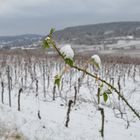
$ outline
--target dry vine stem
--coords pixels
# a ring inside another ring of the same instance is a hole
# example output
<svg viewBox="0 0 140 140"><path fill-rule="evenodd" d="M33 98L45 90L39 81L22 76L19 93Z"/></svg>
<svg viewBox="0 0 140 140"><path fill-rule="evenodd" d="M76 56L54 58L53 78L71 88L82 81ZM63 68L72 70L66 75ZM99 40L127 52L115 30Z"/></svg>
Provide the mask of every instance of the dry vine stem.
<svg viewBox="0 0 140 140"><path fill-rule="evenodd" d="M101 132L101 136L104 137L104 123L105 119L104 110L103 108L99 107L99 111L101 112L102 120L102 124L100 132Z"/></svg>
<svg viewBox="0 0 140 140"><path fill-rule="evenodd" d="M68 107L67 116L65 125L67 128L70 120L70 115L71 107L73 103L73 101L71 100L69 100Z"/></svg>
<svg viewBox="0 0 140 140"><path fill-rule="evenodd" d="M98 76L98 80L110 87L111 89L115 91L120 98L121 99L122 99L131 110L138 118L140 121L140 114L131 106L127 100L128 99L124 99L126 98L119 92L121 91L119 91L113 86L109 83L99 77ZM57 47L57 45L56 45L54 40L52 38L52 34L49 34L48 38L49 36L49 42L50 40L49 45L53 45L51 46L56 50L59 55L63 60L64 62L65 60L65 59L61 52L60 51ZM71 65L71 68L73 68L86 74L94 78L95 80L97 77L97 76L89 72L85 69L79 67L75 65Z"/></svg>

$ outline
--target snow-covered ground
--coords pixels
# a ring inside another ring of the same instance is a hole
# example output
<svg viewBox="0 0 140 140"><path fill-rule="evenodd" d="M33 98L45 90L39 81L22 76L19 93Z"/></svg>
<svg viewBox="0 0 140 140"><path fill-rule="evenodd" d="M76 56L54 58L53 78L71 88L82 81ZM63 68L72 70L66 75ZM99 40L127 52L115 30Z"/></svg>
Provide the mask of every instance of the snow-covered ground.
<svg viewBox="0 0 140 140"><path fill-rule="evenodd" d="M18 139L41 140L47 139L52 140L60 140L60 139L64 140L68 139L69 140L98 140L102 139L99 132L101 123L100 114L93 106L88 103L84 103L79 107L73 107L72 109L70 121L68 129L64 126L65 124L66 114L67 108L59 105L59 101L51 102L52 103L41 102L40 105L41 121L37 115L37 110L38 106L34 98L27 97L26 96L22 102L22 111L20 112L14 109L10 109L10 108L4 105L0 104L0 115L1 113L0 120L0 134L1 140L7 139L9 140L13 138ZM118 140L116 139L125 140L139 140L140 134L139 132L140 128L140 121L131 122L130 126L127 130L127 123L123 120L114 117L113 113L110 109L106 108L105 111L105 140Z"/></svg>
<svg viewBox="0 0 140 140"><path fill-rule="evenodd" d="M82 73L72 70L67 72L62 78L61 89L61 93L56 87L56 99L52 101L52 95L54 87L54 76L62 71L64 65L52 59L50 60L47 58L44 60L38 58L36 59L32 58L28 60L29 59L24 58L16 57L12 59L7 57L6 63L1 62L1 76L0 78L4 85L4 104L0 103L0 140L62 140L102 140L102 137L100 136L101 122L101 117L100 113L97 109L96 99L97 87L97 83L92 79L86 76L77 84L78 78L82 78ZM123 102L119 101L113 91L113 94L109 96L109 99L106 104L101 98L101 105L105 110L105 135L104 140L139 140L140 136L140 122ZM110 83L114 78L114 85L117 87L118 80L120 80L121 87L121 91L136 110L140 112L140 65L135 65L103 64L102 69L100 72L101 77L105 79ZM81 84L78 94L76 105L73 105L71 109L69 127L67 128L65 127L66 117L68 106L68 100L74 98L74 86L78 87L79 84ZM7 76L8 70L7 69L9 64L10 69L11 85L11 96L12 107L9 107L8 102L9 98L8 97L8 83ZM20 105L21 103L21 111L17 111L18 105L18 93L21 87L22 89ZM123 113L125 114L121 117L119 109ZM93 71L92 67L89 67L88 70ZM40 118L39 120L38 111L40 112ZM2 89L1 87L0 92L2 94ZM2 99L0 95L0 97L0 102Z"/></svg>

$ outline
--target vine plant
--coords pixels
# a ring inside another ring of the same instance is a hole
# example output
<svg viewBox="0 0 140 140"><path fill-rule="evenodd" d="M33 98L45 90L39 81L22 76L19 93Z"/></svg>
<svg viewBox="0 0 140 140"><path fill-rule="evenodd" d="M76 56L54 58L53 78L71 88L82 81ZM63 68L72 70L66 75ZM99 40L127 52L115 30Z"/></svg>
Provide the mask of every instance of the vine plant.
<svg viewBox="0 0 140 140"><path fill-rule="evenodd" d="M93 78L97 81L100 81L100 84L99 84L97 96L98 100L98 109L101 113L102 117L102 122L101 131L101 136L104 137L104 117L105 119L104 113L104 109L99 105L100 103L100 96L103 96L104 101L106 102L108 100L108 96L113 93L116 93L121 100L126 104L135 115L140 121L140 116L139 112L137 112L134 108L127 100L119 90L108 82L103 79L95 73L96 74L93 74L90 72L84 67L83 68L78 66L74 61L73 56L75 54L72 54L72 56L67 57L67 54L65 54L66 52L58 48L52 36L55 30L53 27L50 31L49 35L43 40L43 47L46 48L50 48L50 47L54 48L54 49L62 59L65 63L67 65L71 68L75 69L81 72L85 75L85 74ZM58 86L58 88L59 88L62 76L66 70L66 67L62 73L63 74L57 74L55 77L55 79L54 84ZM100 67L100 58L97 57L99 56L94 56L97 58L92 57L92 63L98 70ZM101 91L103 87L103 84L107 86L108 86L108 90L104 91L102 95L101 92ZM71 51L73 51L71 47L70 50Z"/></svg>

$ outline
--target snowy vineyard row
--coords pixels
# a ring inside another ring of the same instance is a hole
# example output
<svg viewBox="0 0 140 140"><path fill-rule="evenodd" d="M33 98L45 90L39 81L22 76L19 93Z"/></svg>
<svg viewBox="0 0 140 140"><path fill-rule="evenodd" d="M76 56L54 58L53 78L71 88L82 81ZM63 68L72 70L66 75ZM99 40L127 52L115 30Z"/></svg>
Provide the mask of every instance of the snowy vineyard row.
<svg viewBox="0 0 140 140"><path fill-rule="evenodd" d="M64 68L64 64L58 59L46 57L47 58L41 58L37 57L29 56L24 57L19 55L8 55L10 56L1 55L0 60L1 60L0 65L1 69L0 70L0 76L1 86L0 90L1 96L1 102L5 104L10 104L8 105L13 107L12 100L16 100L18 101L16 106L18 106L20 99L17 98L22 98L23 94L27 96L29 95L35 97L39 100L50 101L54 100L59 97L63 100L64 104L67 104L69 99L72 99L76 98L79 103L83 100L84 101L94 102L96 105L96 96L98 88L97 82L93 79L88 76L75 70L69 70L63 75L62 79L59 90L54 83L54 79L55 75L61 73ZM132 92L136 90L137 86L139 86L140 74L140 65L126 64L104 63L99 73L100 77L101 77L119 89L128 99L132 97ZM87 64L86 65L86 61L80 61L80 59L77 61L78 65L82 66L88 65L88 71L94 73L93 67ZM115 106L116 102L121 102L117 99L113 93L108 104ZM17 107L19 111L22 107L22 102L21 107Z"/></svg>

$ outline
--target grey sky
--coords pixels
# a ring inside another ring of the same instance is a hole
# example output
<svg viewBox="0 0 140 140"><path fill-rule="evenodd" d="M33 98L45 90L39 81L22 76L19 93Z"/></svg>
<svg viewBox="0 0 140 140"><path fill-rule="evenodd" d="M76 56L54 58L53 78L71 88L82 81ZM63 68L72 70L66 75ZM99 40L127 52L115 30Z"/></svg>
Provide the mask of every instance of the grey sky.
<svg viewBox="0 0 140 140"><path fill-rule="evenodd" d="M100 22L121 21L139 21L140 19L140 0L22 0L0 0L0 35L12 35L29 33L46 34L48 33L48 31L51 27L55 27L57 29L61 29L70 26L89 24L100 23Z"/></svg>

